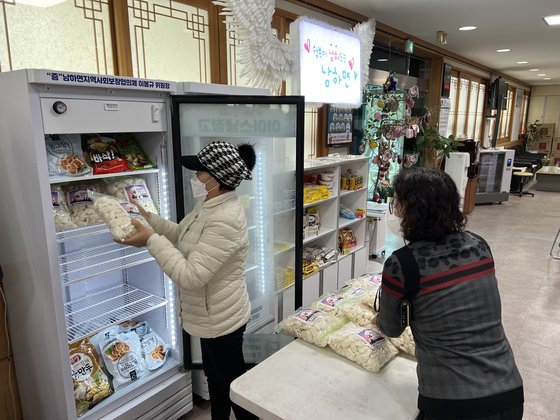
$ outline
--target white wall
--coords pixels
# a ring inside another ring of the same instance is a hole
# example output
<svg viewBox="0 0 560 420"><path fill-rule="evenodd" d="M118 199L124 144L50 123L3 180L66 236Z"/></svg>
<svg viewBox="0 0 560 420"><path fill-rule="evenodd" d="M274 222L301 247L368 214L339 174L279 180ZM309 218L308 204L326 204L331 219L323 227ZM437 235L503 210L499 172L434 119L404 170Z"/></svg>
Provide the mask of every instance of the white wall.
<svg viewBox="0 0 560 420"><path fill-rule="evenodd" d="M537 86L532 88L531 93L528 115L528 122L530 123L544 116L543 123L556 123L556 131L553 136L557 137L560 136L560 86L554 85L549 86Z"/></svg>

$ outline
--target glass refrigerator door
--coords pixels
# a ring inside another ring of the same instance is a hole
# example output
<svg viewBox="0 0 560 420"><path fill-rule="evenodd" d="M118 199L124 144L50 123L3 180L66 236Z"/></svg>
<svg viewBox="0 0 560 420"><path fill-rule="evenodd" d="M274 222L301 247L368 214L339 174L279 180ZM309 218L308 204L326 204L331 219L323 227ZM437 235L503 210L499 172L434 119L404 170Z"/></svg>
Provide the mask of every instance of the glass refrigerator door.
<svg viewBox="0 0 560 420"><path fill-rule="evenodd" d="M181 155L194 155L212 141L222 140L235 144L249 143L254 146L257 158L251 181L243 181L236 191L245 209L250 243L246 271L246 280L251 306L251 316L245 332L271 332L273 325L278 322L278 303L277 294L291 284L296 283L296 295L302 283L294 280L301 277L301 245L302 237L301 218L295 216L303 212L302 196L303 144L303 117L304 103L302 97L212 96L183 96L174 98L174 140L175 178L178 221L192 210L196 202L191 193L190 179L195 176L194 172L182 167L180 160ZM191 357L191 366L199 361L194 348Z"/></svg>

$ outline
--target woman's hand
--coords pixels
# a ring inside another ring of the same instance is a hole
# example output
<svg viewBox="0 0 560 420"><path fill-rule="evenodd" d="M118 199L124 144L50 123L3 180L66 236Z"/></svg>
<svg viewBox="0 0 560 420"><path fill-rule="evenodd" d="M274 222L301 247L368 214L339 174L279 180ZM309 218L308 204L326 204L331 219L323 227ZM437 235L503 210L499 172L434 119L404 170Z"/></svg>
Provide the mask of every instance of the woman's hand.
<svg viewBox="0 0 560 420"><path fill-rule="evenodd" d="M132 199L131 198L131 203L135 205L138 209L143 218L149 223L150 221L150 213L145 210L136 200Z"/></svg>
<svg viewBox="0 0 560 420"><path fill-rule="evenodd" d="M146 246L147 241L150 236L155 233L152 228L145 225L138 220L132 218L131 220L132 225L136 228L137 232L135 235L127 239L123 239L115 242L125 245L128 245L137 247L141 247Z"/></svg>

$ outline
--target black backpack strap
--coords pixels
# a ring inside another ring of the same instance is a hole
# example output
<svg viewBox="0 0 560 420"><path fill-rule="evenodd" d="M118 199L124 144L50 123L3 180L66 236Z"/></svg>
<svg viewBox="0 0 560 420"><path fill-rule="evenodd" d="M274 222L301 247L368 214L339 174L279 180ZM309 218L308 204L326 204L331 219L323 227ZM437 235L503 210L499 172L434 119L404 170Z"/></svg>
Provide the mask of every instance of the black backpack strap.
<svg viewBox="0 0 560 420"><path fill-rule="evenodd" d="M404 298L410 301L418 294L420 287L420 278L419 267L410 247L406 245L392 253L394 254L399 261L403 274L403 278L405 289Z"/></svg>

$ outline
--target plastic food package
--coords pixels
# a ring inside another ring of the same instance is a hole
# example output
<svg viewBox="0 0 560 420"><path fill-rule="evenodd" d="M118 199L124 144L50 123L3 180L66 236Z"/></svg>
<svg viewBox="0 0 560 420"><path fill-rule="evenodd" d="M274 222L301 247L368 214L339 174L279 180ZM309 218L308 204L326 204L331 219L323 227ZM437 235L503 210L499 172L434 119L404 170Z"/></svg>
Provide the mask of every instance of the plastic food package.
<svg viewBox="0 0 560 420"><path fill-rule="evenodd" d="M115 136L117 149L122 157L126 160L130 169L135 170L141 170L153 168L153 164L142 148L140 146L135 138L130 134L119 134Z"/></svg>
<svg viewBox="0 0 560 420"><path fill-rule="evenodd" d="M329 293L320 297L318 301L314 302L311 307L317 310L323 311L328 313L340 317L344 315L336 305L338 303L344 298L336 293Z"/></svg>
<svg viewBox="0 0 560 420"><path fill-rule="evenodd" d="M387 341L377 329L365 329L352 323L349 323L331 334L328 339L328 345L338 354L356 363L367 370L373 372L377 372L399 352L388 340Z"/></svg>
<svg viewBox="0 0 560 420"><path fill-rule="evenodd" d="M345 218L350 220L354 220L356 217L352 211L342 203L340 203L340 207L339 212L340 217Z"/></svg>
<svg viewBox="0 0 560 420"><path fill-rule="evenodd" d="M116 390L144 376L147 372L144 360L142 356L142 349L140 339L137 332L130 332L120 333L115 336L101 342L102 353L105 365L107 369L113 378L113 387Z"/></svg>
<svg viewBox="0 0 560 420"><path fill-rule="evenodd" d="M58 176L62 175L75 176L80 176L89 173L91 169L86 164L84 160L79 136L75 135L56 135L45 135L45 141L47 156L48 167L50 176Z"/></svg>
<svg viewBox="0 0 560 420"><path fill-rule="evenodd" d="M70 345L70 360L76 409L78 416L82 415L90 408L98 402L108 396L111 392L109 382L107 376L101 368L98 354L93 345L86 340L83 340Z"/></svg>
<svg viewBox="0 0 560 420"><path fill-rule="evenodd" d="M339 310L351 321L360 326L369 328L373 326L372 322L371 322L376 313L372 308L363 303L362 303L361 299L353 299L345 299L340 302L336 305Z"/></svg>
<svg viewBox="0 0 560 420"><path fill-rule="evenodd" d="M92 183L93 184L84 184L78 185L74 184L66 185L63 189L65 193L73 222L80 227L98 224L103 222L94 208L93 202L90 196L91 192L99 192L98 186Z"/></svg>
<svg viewBox="0 0 560 420"><path fill-rule="evenodd" d="M115 173L123 172L129 170L126 160L121 157L116 146L116 142L114 138L107 137L103 137L97 134L84 134L82 137L82 146L84 151L84 155L89 159L90 164L93 168L93 172L95 175Z"/></svg>
<svg viewBox="0 0 560 420"><path fill-rule="evenodd" d="M343 326L346 321L344 318L334 316L325 312L308 307L298 309L293 315L276 325L275 332L282 332L288 335L300 338L309 343L314 344L320 347L325 347L328 342L328 336L339 328Z"/></svg>
<svg viewBox="0 0 560 420"><path fill-rule="evenodd" d="M158 211L152 199L145 180L139 177L126 177L122 178L115 178L107 181L107 191L109 194L119 198L125 199L128 201L134 200L143 207L147 211L158 215Z"/></svg>
<svg viewBox="0 0 560 420"><path fill-rule="evenodd" d="M51 189L52 205L55 225L56 231L62 231L70 229L76 228L77 226L72 220L69 208L64 194L60 185L51 185Z"/></svg>
<svg viewBox="0 0 560 420"><path fill-rule="evenodd" d="M137 230L131 222L131 218L135 218L145 224L147 223L140 213L137 207L133 204L121 199L121 200L111 196L90 192L89 195L94 203L94 208L99 216L109 227L114 239L118 240L130 238L136 234Z"/></svg>
<svg viewBox="0 0 560 420"><path fill-rule="evenodd" d="M141 339L142 352L146 366L149 370L155 370L162 366L166 361L169 350L168 346L167 346L159 335L152 330L144 335Z"/></svg>
<svg viewBox="0 0 560 420"><path fill-rule="evenodd" d="M415 344L412 332L410 327L406 327L402 334L398 337L393 338L389 338L389 341L396 347L400 350L410 355L415 356Z"/></svg>
<svg viewBox="0 0 560 420"><path fill-rule="evenodd" d="M339 245L339 249L342 255L350 254L351 250L357 245L357 241L351 228L344 228L339 231L339 240L338 238Z"/></svg>

